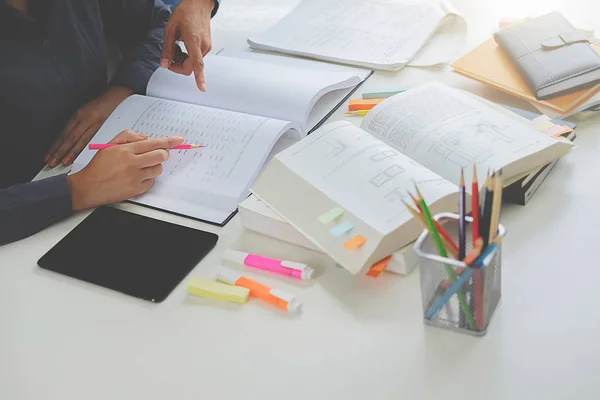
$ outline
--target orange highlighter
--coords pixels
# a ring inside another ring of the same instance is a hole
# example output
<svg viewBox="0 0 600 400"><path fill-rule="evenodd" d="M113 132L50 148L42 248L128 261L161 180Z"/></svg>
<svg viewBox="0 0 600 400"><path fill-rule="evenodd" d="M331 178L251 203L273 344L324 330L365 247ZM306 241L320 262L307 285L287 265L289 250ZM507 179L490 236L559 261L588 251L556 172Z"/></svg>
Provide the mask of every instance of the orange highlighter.
<svg viewBox="0 0 600 400"><path fill-rule="evenodd" d="M273 289L265 285L238 274L227 271L220 271L217 275L217 280L227 284L246 288L250 290L250 296L256 297L280 308L285 311L292 312L299 312L302 306L302 304L292 295L286 292L277 289Z"/></svg>

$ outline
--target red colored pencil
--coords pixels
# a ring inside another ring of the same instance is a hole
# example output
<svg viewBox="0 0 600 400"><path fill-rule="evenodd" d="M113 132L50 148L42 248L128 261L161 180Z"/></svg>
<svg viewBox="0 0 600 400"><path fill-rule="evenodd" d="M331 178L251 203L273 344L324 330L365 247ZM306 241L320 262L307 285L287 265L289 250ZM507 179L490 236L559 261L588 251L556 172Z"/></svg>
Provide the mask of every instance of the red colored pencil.
<svg viewBox="0 0 600 400"><path fill-rule="evenodd" d="M472 239L473 245L479 236L479 189L477 177L476 172L476 168L474 165L473 169L472 188L472 234Z"/></svg>
<svg viewBox="0 0 600 400"><path fill-rule="evenodd" d="M183 144L181 145L175 146L170 148L170 150L187 150L197 148L202 148L206 146L195 145L189 144ZM88 145L89 150L101 150L116 146L120 144L112 144L108 143L110 144L89 144L89 147Z"/></svg>
<svg viewBox="0 0 600 400"><path fill-rule="evenodd" d="M481 270L475 270L473 275L475 308L474 310L476 327L479 329L483 329L484 322L483 317L483 310L484 306L483 301ZM479 236L479 189L475 164L473 167L472 190L472 239L474 246Z"/></svg>

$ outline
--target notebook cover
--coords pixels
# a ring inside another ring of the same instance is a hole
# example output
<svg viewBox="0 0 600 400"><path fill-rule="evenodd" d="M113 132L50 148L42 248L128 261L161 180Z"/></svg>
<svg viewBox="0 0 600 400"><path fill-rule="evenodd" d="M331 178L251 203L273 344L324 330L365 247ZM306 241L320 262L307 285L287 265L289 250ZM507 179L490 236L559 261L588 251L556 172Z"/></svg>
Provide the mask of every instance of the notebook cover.
<svg viewBox="0 0 600 400"><path fill-rule="evenodd" d="M588 88L600 82L600 56L592 48L585 33L578 31L559 13L555 12L536 18L512 25L494 34L494 39L520 73L537 100L543 100Z"/></svg>
<svg viewBox="0 0 600 400"><path fill-rule="evenodd" d="M537 100L524 80L496 42L492 37L451 64L455 73L462 75L493 87L528 101L534 102L563 114L570 112L592 97L599 90L599 86L542 101ZM594 49L600 52L600 45L594 44Z"/></svg>

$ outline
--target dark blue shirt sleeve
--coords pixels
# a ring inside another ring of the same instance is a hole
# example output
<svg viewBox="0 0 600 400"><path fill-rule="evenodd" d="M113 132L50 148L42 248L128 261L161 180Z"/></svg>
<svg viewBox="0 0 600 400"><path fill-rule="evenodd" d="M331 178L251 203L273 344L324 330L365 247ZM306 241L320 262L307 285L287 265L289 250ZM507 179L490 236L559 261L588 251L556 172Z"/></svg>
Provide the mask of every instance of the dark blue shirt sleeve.
<svg viewBox="0 0 600 400"><path fill-rule="evenodd" d="M29 236L73 214L70 191L65 174L54 177L12 186L6 189L0 189L0 245L16 241Z"/></svg>
<svg viewBox="0 0 600 400"><path fill-rule="evenodd" d="M111 85L119 85L129 87L135 94L145 94L147 84L152 74L159 66L164 32L164 28L170 16L170 9L161 0L100 0L100 6L106 37L118 44L123 58L120 67L111 81Z"/></svg>

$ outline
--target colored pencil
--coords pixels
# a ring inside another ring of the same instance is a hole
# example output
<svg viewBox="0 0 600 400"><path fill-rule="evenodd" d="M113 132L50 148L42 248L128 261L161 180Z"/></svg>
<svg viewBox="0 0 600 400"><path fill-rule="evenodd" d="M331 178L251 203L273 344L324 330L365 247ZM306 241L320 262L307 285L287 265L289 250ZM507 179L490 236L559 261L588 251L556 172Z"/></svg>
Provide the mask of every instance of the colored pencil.
<svg viewBox="0 0 600 400"><path fill-rule="evenodd" d="M493 182L494 178L489 175L487 180L486 178L486 184L482 198L482 207L479 224L480 226L480 235L484 241L484 249L488 246L489 242L489 238L490 220L493 202Z"/></svg>
<svg viewBox="0 0 600 400"><path fill-rule="evenodd" d="M421 207L424 218L428 226L428 229L433 239L440 256L447 258L448 255L444 247L440 236L436 228L429 210L415 182L415 188L417 192L417 199ZM467 324L470 329L475 329L475 322L468 307L463 291L459 287L457 295L458 297L460 307L466 320ZM453 284L458 280L454 269L450 266L445 264L445 269Z"/></svg>
<svg viewBox="0 0 600 400"><path fill-rule="evenodd" d="M455 293L458 293L460 299L461 288L472 275L475 269L469 268L455 281L451 285L442 296L438 298L425 314L426 319L432 318L441 308ZM485 249L474 262L473 265L481 267L486 258L494 251L497 245L493 243Z"/></svg>
<svg viewBox="0 0 600 400"><path fill-rule="evenodd" d="M459 249L457 245L452 238L448 233L441 225L438 221L434 220L434 223L439 233L442 237L453 249L452 253L454 258L458 259L458 253ZM408 192L415 205L418 209L421 214L422 210L420 205L416 198L409 192Z"/></svg>
<svg viewBox="0 0 600 400"><path fill-rule="evenodd" d="M424 229L428 230L428 227L425 221L423 216L416 210L408 204L403 200L402 201L403 203L416 220L422 225ZM443 244L445 248L454 258L458 259L458 253L447 241L442 235Z"/></svg>
<svg viewBox="0 0 600 400"><path fill-rule="evenodd" d="M496 237L498 230L500 212L502 200L502 183L500 175L500 171L495 178L494 182L493 197L493 202L491 211L490 224L489 230L488 243L492 242L495 237Z"/></svg>
<svg viewBox="0 0 600 400"><path fill-rule="evenodd" d="M106 144L89 144L88 148L90 149L88 150L103 150L114 146L121 145L119 144L115 144L110 143ZM204 146L188 144L183 144L181 145L180 145L169 148L171 150L186 150L206 147Z"/></svg>
<svg viewBox="0 0 600 400"><path fill-rule="evenodd" d="M479 235L479 187L475 164L473 167L472 190L472 229L471 227L473 244L474 247L478 241L480 244L480 251L483 246L483 240ZM474 309L476 325L478 329L482 329L484 324L483 313L483 299L482 274L480 270L476 270L473 274L474 296L475 304ZM465 263L470 264L466 259L465 259Z"/></svg>
<svg viewBox="0 0 600 400"><path fill-rule="evenodd" d="M472 240L474 245L476 239L480 237L479 232L479 189L476 171L476 167L474 164L473 168L472 189L472 198L471 196L472 204Z"/></svg>
<svg viewBox="0 0 600 400"><path fill-rule="evenodd" d="M465 258L466 252L466 236L465 232L466 216L466 194L464 176L464 172L461 168L461 173L459 185L459 237L459 259L461 260Z"/></svg>
<svg viewBox="0 0 600 400"><path fill-rule="evenodd" d="M472 265L473 263L481 253L483 245L483 240L480 238L478 238L475 243L474 247L468 252L466 256L462 261L468 265ZM447 279L442 282L440 286L445 289L449 287L450 283L451 283L449 279ZM465 268L457 267L456 270L459 276L464 272Z"/></svg>

